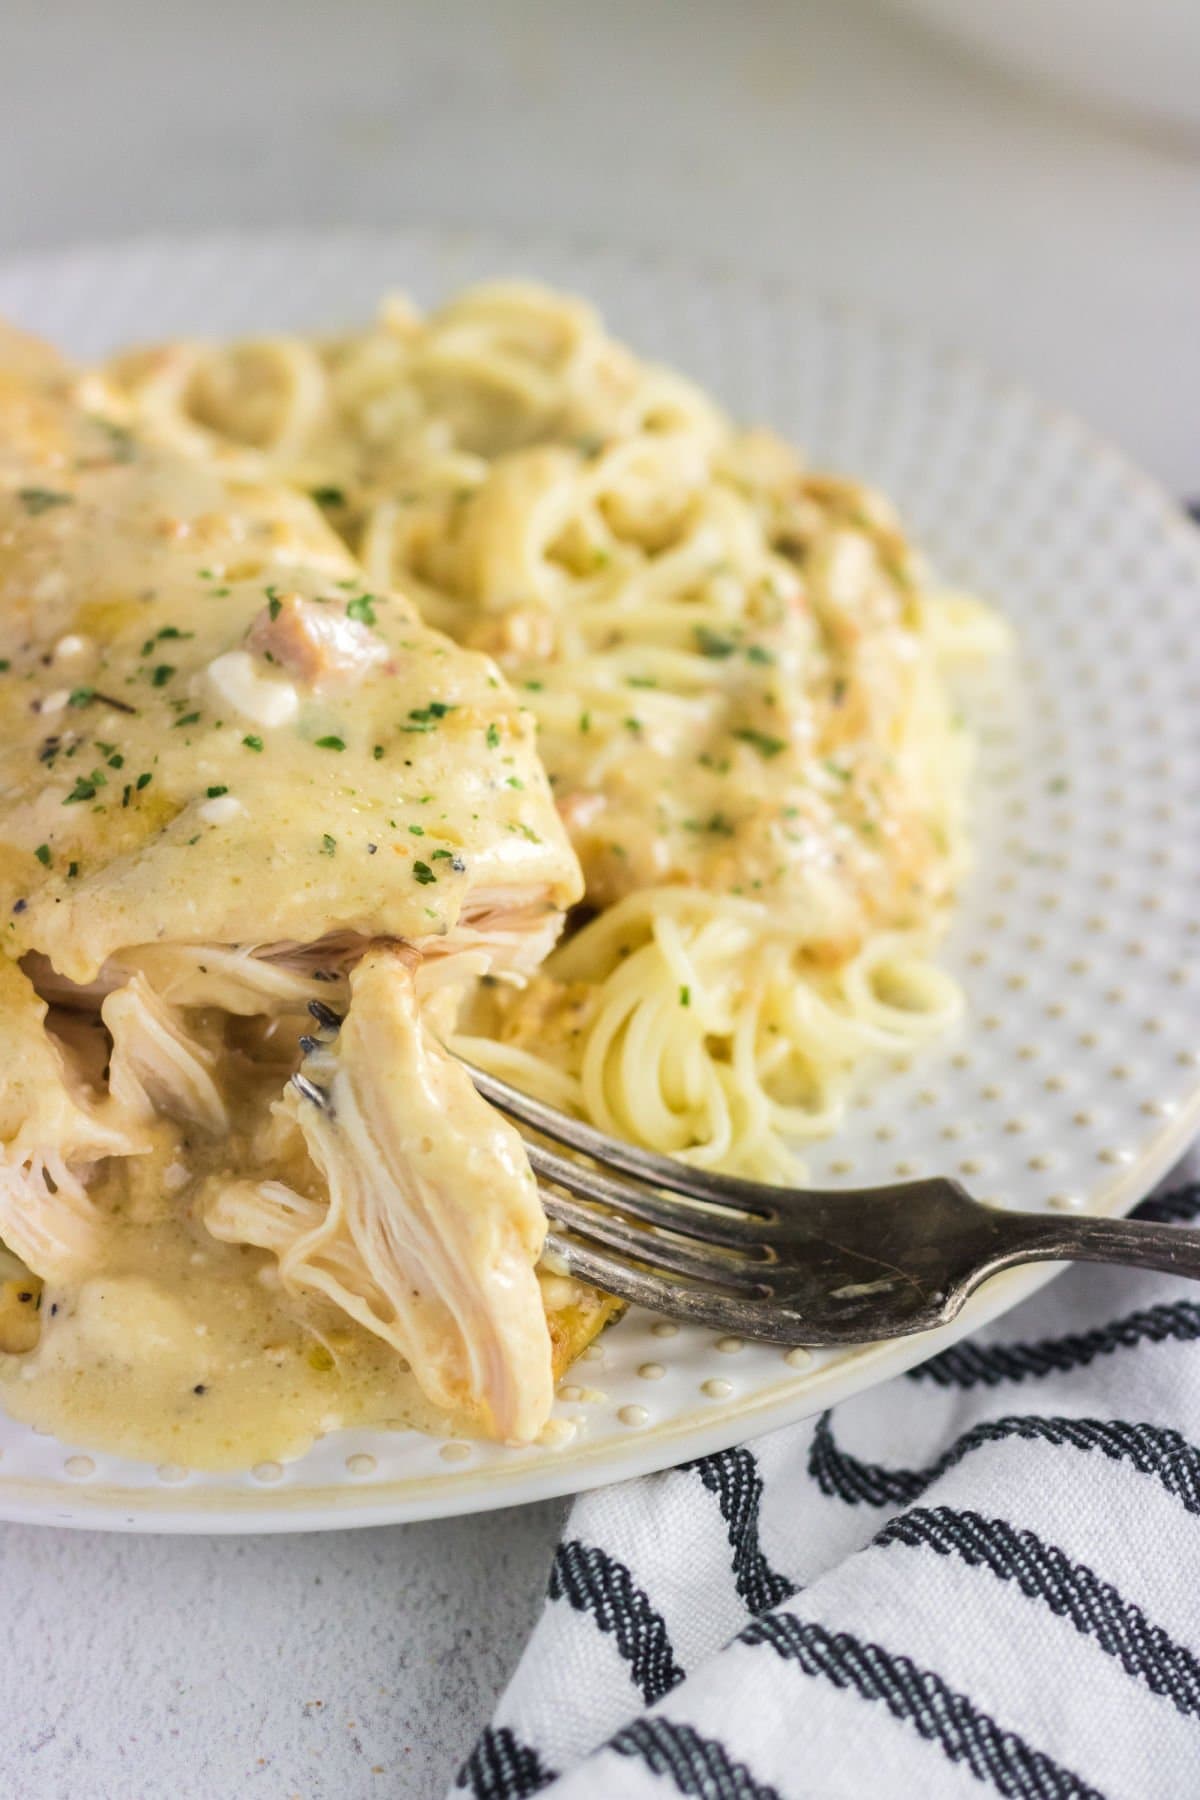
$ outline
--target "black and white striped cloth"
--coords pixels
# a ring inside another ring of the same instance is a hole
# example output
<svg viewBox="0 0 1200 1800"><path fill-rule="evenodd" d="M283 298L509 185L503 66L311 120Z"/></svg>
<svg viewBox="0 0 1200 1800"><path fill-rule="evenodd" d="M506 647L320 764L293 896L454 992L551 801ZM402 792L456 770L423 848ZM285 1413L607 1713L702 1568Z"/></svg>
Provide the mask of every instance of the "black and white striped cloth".
<svg viewBox="0 0 1200 1800"><path fill-rule="evenodd" d="M1200 1286L1163 1276L1081 1266L975 1337L864 1396L752 1444L578 1499L555 1556L545 1611L494 1717L458 1777L456 1796L509 1800L547 1791L556 1800L836 1800L934 1800L989 1792L1022 1800L1189 1800L1200 1795ZM1196 1152L1140 1216L1200 1224L1200 1156Z"/></svg>

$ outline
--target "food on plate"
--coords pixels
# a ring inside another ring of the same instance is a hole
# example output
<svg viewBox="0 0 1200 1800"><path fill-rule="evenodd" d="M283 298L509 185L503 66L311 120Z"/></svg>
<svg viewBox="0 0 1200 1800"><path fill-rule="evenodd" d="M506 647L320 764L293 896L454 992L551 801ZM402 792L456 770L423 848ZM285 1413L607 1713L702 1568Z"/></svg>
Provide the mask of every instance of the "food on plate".
<svg viewBox="0 0 1200 1800"><path fill-rule="evenodd" d="M472 288L424 318L403 300L385 302L374 325L334 338L271 337L229 345L180 342L115 359L99 386L105 402L188 454L311 493L374 581L411 594L426 620L495 657L538 722L538 750L586 878L586 896L562 945L524 987L489 980L464 1014L457 1043L481 1064L604 1128L670 1154L770 1179L795 1177L795 1142L836 1128L850 1083L874 1060L944 1031L961 1011L959 988L931 959L970 856L965 815L972 743L946 674L1004 647L1005 626L975 600L934 588L887 500L860 482L813 470L772 432L738 428L703 391L615 343L586 303L522 282Z"/></svg>
<svg viewBox="0 0 1200 1800"><path fill-rule="evenodd" d="M0 1396L9 1411L72 1438L175 1464L226 1467L298 1453L316 1436L351 1423L547 1442L555 1381L620 1307L544 1257L545 1216L520 1135L476 1095L463 1055L604 1128L668 1153L771 1180L795 1178L797 1141L834 1130L851 1085L959 1016L959 988L932 958L966 866L970 741L946 675L1003 647L1004 628L977 602L933 587L886 500L858 482L813 471L774 434L737 428L702 391L623 349L584 303L520 282L471 289L425 319L400 300L345 336L152 346L81 374L18 333L0 335L0 1016Z"/></svg>

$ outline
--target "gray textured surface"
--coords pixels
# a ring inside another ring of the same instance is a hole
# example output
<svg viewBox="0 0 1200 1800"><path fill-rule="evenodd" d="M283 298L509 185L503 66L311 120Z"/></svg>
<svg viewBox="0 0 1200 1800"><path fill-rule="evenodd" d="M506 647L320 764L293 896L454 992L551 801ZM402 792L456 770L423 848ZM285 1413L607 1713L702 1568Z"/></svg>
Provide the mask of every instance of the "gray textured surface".
<svg viewBox="0 0 1200 1800"><path fill-rule="evenodd" d="M537 1612L562 1508L550 1503L510 1512L399 1528L272 1539L134 1538L0 1525L0 1790L7 1800L229 1800L252 1794L271 1800L345 1800L438 1795L449 1784L475 1720L485 1715Z"/></svg>
<svg viewBox="0 0 1200 1800"><path fill-rule="evenodd" d="M1084 412L1176 487L1200 490L1194 407L1176 399L1199 391L1200 164L1024 96L851 0L659 0L342 0L212 0L200 7L141 0L4 0L0 30L0 249L151 231L334 221L378 225L409 219L523 225L721 253L879 299L987 355ZM138 1540L0 1527L0 1800L368 1800L433 1800L500 1686L537 1607L559 1510L543 1507L435 1525L297 1539Z"/></svg>

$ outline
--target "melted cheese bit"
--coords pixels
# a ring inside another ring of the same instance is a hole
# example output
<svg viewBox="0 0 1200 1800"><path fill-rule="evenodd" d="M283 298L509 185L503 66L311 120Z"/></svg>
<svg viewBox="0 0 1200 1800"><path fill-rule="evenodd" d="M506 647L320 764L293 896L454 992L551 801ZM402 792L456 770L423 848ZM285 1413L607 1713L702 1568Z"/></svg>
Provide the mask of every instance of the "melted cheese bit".
<svg viewBox="0 0 1200 1800"><path fill-rule="evenodd" d="M296 716L299 706L298 694L290 682L261 672L253 656L245 650L234 650L217 657L208 665L207 677L227 705L247 719L267 729L290 723Z"/></svg>

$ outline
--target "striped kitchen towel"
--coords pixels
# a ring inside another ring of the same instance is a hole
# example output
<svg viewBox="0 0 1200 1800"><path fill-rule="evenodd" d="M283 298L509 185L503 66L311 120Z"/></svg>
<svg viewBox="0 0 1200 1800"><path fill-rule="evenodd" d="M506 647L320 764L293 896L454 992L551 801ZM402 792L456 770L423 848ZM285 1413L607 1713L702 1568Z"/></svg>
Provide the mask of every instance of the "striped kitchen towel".
<svg viewBox="0 0 1200 1800"><path fill-rule="evenodd" d="M1200 1795L1200 1287L1176 1278L1080 1266L968 1341L833 1411L745 1446L577 1499L554 1560L545 1610L497 1712L460 1773L455 1793L506 1800L549 1791L554 1800L801 1800L927 1800L992 1793L1024 1800L1189 1800ZM1200 1156L1195 1153L1139 1216L1200 1224Z"/></svg>

